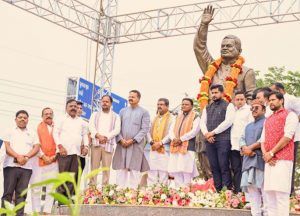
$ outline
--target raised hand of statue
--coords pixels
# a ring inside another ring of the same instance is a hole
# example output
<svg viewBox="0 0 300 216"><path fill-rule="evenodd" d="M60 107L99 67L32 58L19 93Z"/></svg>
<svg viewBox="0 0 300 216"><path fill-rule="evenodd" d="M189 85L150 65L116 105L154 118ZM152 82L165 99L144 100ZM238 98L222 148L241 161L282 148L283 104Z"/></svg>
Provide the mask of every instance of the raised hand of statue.
<svg viewBox="0 0 300 216"><path fill-rule="evenodd" d="M210 5L208 5L204 10L204 11L202 15L201 23L204 24L208 25L213 19L214 10L216 10Z"/></svg>

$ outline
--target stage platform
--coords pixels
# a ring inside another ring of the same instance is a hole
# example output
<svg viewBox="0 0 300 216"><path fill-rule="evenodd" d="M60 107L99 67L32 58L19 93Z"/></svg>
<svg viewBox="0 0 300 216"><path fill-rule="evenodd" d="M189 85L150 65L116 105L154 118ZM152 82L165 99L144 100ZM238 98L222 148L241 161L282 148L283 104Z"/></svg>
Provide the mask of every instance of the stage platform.
<svg viewBox="0 0 300 216"><path fill-rule="evenodd" d="M249 210L226 209L204 208L179 207L172 207L142 206L120 205L82 205L81 208L80 216L99 216L97 215L104 216L189 216L193 215L198 216L252 216ZM57 208L55 214L60 215L68 215L69 212L67 207L62 206ZM300 216L300 214L290 213L290 216Z"/></svg>

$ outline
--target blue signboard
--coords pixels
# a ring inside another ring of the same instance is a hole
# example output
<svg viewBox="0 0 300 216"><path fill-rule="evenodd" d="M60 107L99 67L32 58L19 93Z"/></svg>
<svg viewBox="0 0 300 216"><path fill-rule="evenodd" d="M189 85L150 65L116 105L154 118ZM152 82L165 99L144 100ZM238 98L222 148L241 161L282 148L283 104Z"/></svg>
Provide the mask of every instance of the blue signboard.
<svg viewBox="0 0 300 216"><path fill-rule="evenodd" d="M93 89L93 83L90 82L82 78L79 78L78 87L77 100L82 102L83 104L83 110L82 117L86 119L89 119L91 115L92 110L92 101L93 93L92 95ZM113 93L111 93L113 100L112 108L115 113L119 113L121 109L127 106L127 100ZM95 100L99 102L99 94L95 94ZM99 86L95 86L95 92L98 92L100 88Z"/></svg>

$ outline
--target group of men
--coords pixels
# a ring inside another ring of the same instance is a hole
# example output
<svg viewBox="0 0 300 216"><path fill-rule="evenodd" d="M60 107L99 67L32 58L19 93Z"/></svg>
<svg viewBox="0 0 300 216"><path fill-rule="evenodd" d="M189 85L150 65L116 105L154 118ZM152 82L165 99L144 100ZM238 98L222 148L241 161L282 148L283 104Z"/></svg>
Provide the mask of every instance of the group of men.
<svg viewBox="0 0 300 216"><path fill-rule="evenodd" d="M245 95L241 92L236 92L233 103L229 103L222 99L222 93L224 90L222 85L211 85L212 103L207 106L203 111L201 119L201 130L205 137L206 154L208 158L212 173L216 190L219 191L225 187L231 189L235 192L243 191L247 192L251 207L252 216L267 215L272 216L285 215L289 215L289 198L294 189L293 185L295 170L296 156L299 139L299 134L300 100L297 98L286 93L284 87L281 83L275 83L270 87L260 88L254 91L252 101L248 106Z"/></svg>
<svg viewBox="0 0 300 216"><path fill-rule="evenodd" d="M16 126L6 132L3 138L5 153L3 164L4 190L2 198L2 207L5 201L12 202L13 198L16 205L26 200L26 196L21 196L22 192L27 189L29 184L37 183L50 178L55 178L58 172L62 172L67 171L77 173L79 161L77 156L85 156L88 152L88 139L86 123L78 115L78 108L77 101L73 100L68 100L66 107L66 115L54 122L53 119L53 110L47 107L42 110L42 121L37 127L36 131L26 128L29 120L29 115L27 111L21 110L17 112L15 120ZM41 212L41 202L42 188L34 188L31 192L32 212ZM43 214L50 214L51 212L54 200L49 194L53 185L47 185L46 190L46 195L43 210ZM24 215L24 207L18 211L18 215ZM74 189L71 184L67 183L71 193L73 193ZM67 193L62 186L58 192Z"/></svg>
<svg viewBox="0 0 300 216"><path fill-rule="evenodd" d="M203 160L207 156L216 188L219 192L224 186L236 192L243 191L247 192L250 202L252 215L285 216L289 215L289 197L294 188L295 162L300 133L299 121L300 111L300 100L286 93L281 83L275 83L271 86L257 89L254 70L245 66L244 59L241 55L242 51L241 41L237 36L228 35L223 38L220 51L220 58L215 60L211 55L207 46L207 42L209 26L213 20L215 9L209 4L203 11L199 28L195 36L193 47L197 61L204 75L201 81L200 99L205 99L209 94L212 101L203 111L201 118L201 130L205 139L204 144L206 148L201 155ZM232 98L232 104L221 99L225 88L225 98L229 102ZM206 91L206 85L202 86L202 82L210 85L210 92ZM208 176L210 172L204 172Z"/></svg>
<svg viewBox="0 0 300 216"><path fill-rule="evenodd" d="M16 126L8 131L3 138L5 155L3 164L4 188L2 199L2 207L5 201L11 202L15 200L16 205L26 200L26 196L20 194L31 184L55 177L59 172L73 172L77 181L79 166L84 170L85 158L91 148L91 170L101 167L112 167L116 172L116 182L121 187L137 188L141 178L141 173L149 170L149 164L144 154L145 140L150 137L153 148L159 155L155 157L155 153L150 157L161 158L164 163L164 173L156 163L157 168L148 173L153 184L159 182L166 183L168 177L167 168L177 175L179 185L190 182L194 175L188 174L183 176L182 172L187 168L187 173L195 172L196 168L194 161L194 155L189 153L193 146L189 141L194 138L199 131L199 127L193 121L199 122L199 118L193 110L193 101L187 98L183 100L183 113L174 126L173 132L168 139L169 129L173 122L171 115L168 110L168 99L160 99L158 111L161 115L156 118L157 122L151 126L149 112L139 105L141 95L139 91L131 90L128 99L130 105L122 110L118 115L111 110L113 101L112 96L106 95L101 98L101 109L97 112L93 113L89 122L84 121L80 116L82 112L82 103L73 99L66 101L66 114L54 119L53 109L47 107L42 110L42 121L38 126L36 131L28 130L29 113L24 110L17 111L15 119ZM41 206L41 200L42 188L33 188L31 191L32 211L50 215L54 200L49 194L51 190L51 184L46 189L46 195L44 206ZM182 154L182 157L173 156L174 164L169 169L168 165L169 155L168 150L163 147L168 146L172 141L171 150L174 154ZM74 194L73 184L67 183L68 190L64 187L60 187L57 191L65 195ZM110 170L102 172L102 187L110 182ZM90 184L97 185L97 176L91 179ZM24 207L18 211L18 215L23 215ZM189 162L189 166L182 166L184 161ZM160 141L165 137L164 144ZM150 164L155 168L155 162ZM186 138L181 139L182 135ZM184 121L186 117L188 121Z"/></svg>
<svg viewBox="0 0 300 216"><path fill-rule="evenodd" d="M198 173L195 157L196 139L201 130L205 141L206 155L208 159L216 190L219 191L226 187L237 193L242 191L247 192L251 206L252 215L262 215L265 210L269 216L282 215L287 215L289 210L289 197L291 192L294 161L299 139L299 128L300 100L286 93L281 83L274 83L271 87L258 89L254 92L252 101L248 106L246 95L242 92L236 92L232 103L228 103L223 99L224 89L222 85L217 84L211 85L210 90L212 102L202 111L201 115L193 109L193 100L189 98L183 98L181 106L181 112L175 117L169 112L169 100L165 98L158 99L156 116L151 122L149 112L139 105L141 95L139 91L135 90L130 91L128 100L129 106L121 110L119 115L112 111L113 99L108 95L104 95L101 99L101 109L91 115L89 122L84 121L80 116L82 112L82 103L72 99L67 101L65 115L54 120L53 110L47 107L42 110L42 121L38 126L36 131L32 131L27 128L29 116L25 110L18 111L15 118L16 126L7 132L3 138L6 153L3 165L4 185L4 192L2 198L2 206L4 201L12 202L14 195L16 205L27 198L19 195L31 184L53 177L59 172L74 172L77 180L79 166L84 169L85 157L91 149L91 170L101 167L112 167L116 172L116 182L119 187L126 188L136 188L140 185L143 173L147 172L147 185L167 184L170 177L174 178L175 187L189 186ZM48 194L51 189L49 185L46 189L46 200L42 209L41 204L41 188L32 189L32 207L34 211L50 214L54 199ZM110 170L105 170L102 175L102 186L108 184L110 179ZM149 155L145 155L145 146L146 142L150 147ZM90 184L97 185L97 176L91 179ZM68 184L69 193L74 194L73 185ZM58 192L67 195L65 188L61 187ZM23 215L23 208L18 214Z"/></svg>

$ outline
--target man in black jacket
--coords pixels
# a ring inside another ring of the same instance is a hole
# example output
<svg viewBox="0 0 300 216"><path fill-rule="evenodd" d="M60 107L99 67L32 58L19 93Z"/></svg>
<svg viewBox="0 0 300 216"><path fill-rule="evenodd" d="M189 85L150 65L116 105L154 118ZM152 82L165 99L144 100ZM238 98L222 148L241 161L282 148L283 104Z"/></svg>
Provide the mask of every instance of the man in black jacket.
<svg viewBox="0 0 300 216"><path fill-rule="evenodd" d="M231 127L234 119L235 111L233 104L229 103L222 98L224 93L224 89L222 85L216 85L210 86L211 94L211 98L213 102L206 107L203 111L200 124L201 130L205 137L206 141L206 149L213 176L215 186L217 191L220 191L224 186L231 190L232 184L232 180L229 165L230 149L231 151L230 133Z"/></svg>

